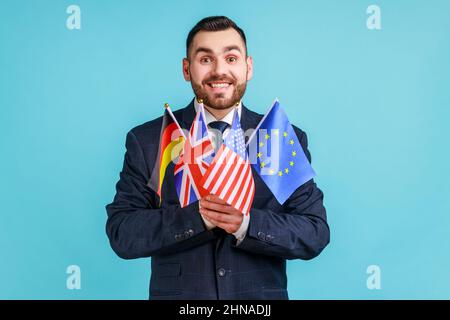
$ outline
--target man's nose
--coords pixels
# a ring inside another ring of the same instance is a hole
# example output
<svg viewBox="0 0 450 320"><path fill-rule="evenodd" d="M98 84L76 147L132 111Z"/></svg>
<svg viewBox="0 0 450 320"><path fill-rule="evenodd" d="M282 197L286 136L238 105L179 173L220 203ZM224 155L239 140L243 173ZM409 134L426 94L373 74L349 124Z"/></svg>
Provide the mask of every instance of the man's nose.
<svg viewBox="0 0 450 320"><path fill-rule="evenodd" d="M226 74L226 63L223 61L219 59L215 61L214 68L215 73L220 75L225 74Z"/></svg>

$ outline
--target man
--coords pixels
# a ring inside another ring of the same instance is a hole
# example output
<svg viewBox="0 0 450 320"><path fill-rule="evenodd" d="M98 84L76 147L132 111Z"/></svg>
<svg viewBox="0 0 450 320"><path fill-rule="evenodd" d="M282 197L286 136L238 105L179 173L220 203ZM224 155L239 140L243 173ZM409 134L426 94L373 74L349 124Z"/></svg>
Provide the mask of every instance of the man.
<svg viewBox="0 0 450 320"><path fill-rule="evenodd" d="M162 204L154 190L149 187L150 176L155 165L159 146L157 141L162 125L162 117L133 128L127 135L125 160L113 202L106 206L108 217L106 229L113 250L124 259L151 257L152 270L150 288L150 299L288 299L286 268L286 259L311 259L317 256L329 242L329 229L323 204L323 195L312 179L299 187L283 205L278 202L256 172L252 172L255 182L255 197L249 215L244 215L214 195L210 195L185 207L180 208L173 177L174 163L168 166L162 188ZM241 100L245 92L247 82L253 77L253 59L248 55L245 34L235 23L226 17L217 16L203 19L189 32L186 45L187 55L183 62L183 74L186 81L190 81L196 98L186 107L173 113L183 129L189 130L199 105L197 99L203 99L207 124L214 136L215 147L221 143L220 132L225 137L230 129L235 108L237 108L243 131L255 128L262 119L262 115L252 112L243 105ZM306 133L295 127L296 134L310 162Z"/></svg>

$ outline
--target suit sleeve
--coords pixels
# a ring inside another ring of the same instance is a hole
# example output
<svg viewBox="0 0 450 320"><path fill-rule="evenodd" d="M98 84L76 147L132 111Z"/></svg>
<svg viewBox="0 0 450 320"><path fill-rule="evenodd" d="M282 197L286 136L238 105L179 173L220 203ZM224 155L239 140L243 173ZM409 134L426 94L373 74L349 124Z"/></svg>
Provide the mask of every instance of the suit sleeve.
<svg viewBox="0 0 450 320"><path fill-rule="evenodd" d="M108 217L106 225L106 230L111 246L117 255L125 259L130 259L175 253L194 247L211 240L215 237L214 233L205 229L198 210L198 201L184 208L174 205L164 208L158 208L157 203L158 199L156 193L148 187L149 174L144 157L143 151L135 134L131 130L127 136L124 162L119 181L116 185L116 193L112 203L106 206Z"/></svg>
<svg viewBox="0 0 450 320"><path fill-rule="evenodd" d="M327 223L326 212L323 202L323 193L317 186L314 180L310 180L298 188L283 205L281 210L277 211L266 209L251 209L250 214L251 217L247 235L240 245L235 247L249 252L272 256L281 257L287 259L298 259L309 260L319 255L322 250L326 247L330 240L330 234L329 227ZM297 135L308 159L311 163L311 156L307 147L307 137L305 133L296 128Z"/></svg>

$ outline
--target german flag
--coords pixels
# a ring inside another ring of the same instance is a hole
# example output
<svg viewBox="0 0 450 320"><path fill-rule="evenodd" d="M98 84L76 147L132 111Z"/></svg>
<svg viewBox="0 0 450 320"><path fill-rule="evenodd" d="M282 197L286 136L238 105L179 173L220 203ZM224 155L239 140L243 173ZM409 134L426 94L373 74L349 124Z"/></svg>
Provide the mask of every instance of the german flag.
<svg viewBox="0 0 450 320"><path fill-rule="evenodd" d="M180 154L183 148L184 142L185 140L184 135L178 123L170 110L168 104L166 104L162 123L158 153L156 160L157 160L150 179L149 185L158 195L160 199L160 205L162 200L161 190L166 171L167 168L171 161L175 160Z"/></svg>

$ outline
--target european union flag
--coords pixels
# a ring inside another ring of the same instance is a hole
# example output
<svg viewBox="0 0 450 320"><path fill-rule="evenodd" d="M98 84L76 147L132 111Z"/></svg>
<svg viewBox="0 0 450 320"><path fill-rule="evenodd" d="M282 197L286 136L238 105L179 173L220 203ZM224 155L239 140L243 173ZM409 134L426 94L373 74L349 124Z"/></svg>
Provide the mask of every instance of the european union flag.
<svg viewBox="0 0 450 320"><path fill-rule="evenodd" d="M256 139L250 138L250 149L255 150L255 142L256 144L256 152L250 152L252 156L251 162L255 169L280 203L283 204L297 188L314 177L315 173L310 164L304 152L295 132L286 115L280 106L277 99L272 107L261 121L259 128L255 134Z"/></svg>

